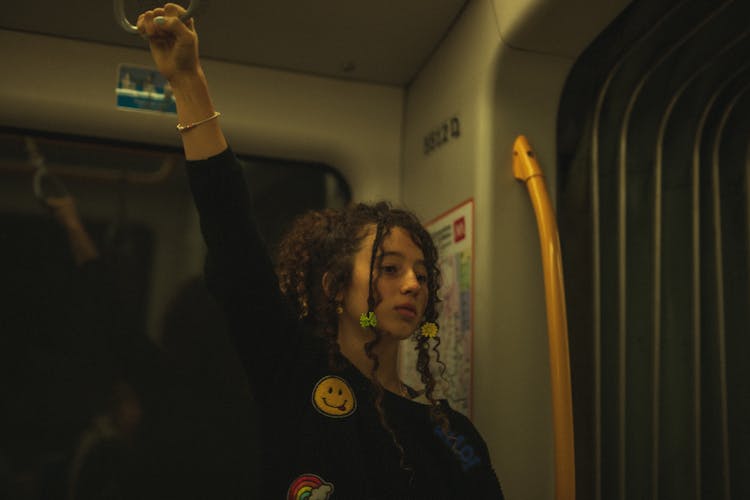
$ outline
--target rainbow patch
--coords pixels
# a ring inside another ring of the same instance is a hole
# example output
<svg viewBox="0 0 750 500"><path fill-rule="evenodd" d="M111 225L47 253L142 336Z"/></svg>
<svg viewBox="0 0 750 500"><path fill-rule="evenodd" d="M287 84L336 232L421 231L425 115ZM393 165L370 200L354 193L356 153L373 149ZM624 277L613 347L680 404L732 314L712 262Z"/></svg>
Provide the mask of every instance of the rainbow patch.
<svg viewBox="0 0 750 500"><path fill-rule="evenodd" d="M333 484L327 482L320 477L314 474L303 474L294 480L288 489L287 500L327 500L333 492L334 489Z"/></svg>

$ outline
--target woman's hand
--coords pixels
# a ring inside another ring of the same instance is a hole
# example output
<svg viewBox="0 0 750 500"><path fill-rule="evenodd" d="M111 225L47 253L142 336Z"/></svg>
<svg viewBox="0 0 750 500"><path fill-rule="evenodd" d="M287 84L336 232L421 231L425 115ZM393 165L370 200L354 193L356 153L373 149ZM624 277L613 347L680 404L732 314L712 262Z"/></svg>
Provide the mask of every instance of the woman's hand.
<svg viewBox="0 0 750 500"><path fill-rule="evenodd" d="M137 26L141 36L148 40L152 56L160 72L173 85L183 78L191 78L202 74L199 58L198 45L198 37L194 27L194 20L181 21L179 17L187 11L178 4L168 3L164 7L147 11L140 15L137 22Z"/></svg>
<svg viewBox="0 0 750 500"><path fill-rule="evenodd" d="M205 159L214 156L227 149L227 143L216 117L207 82L199 60L198 37L194 27L194 20L181 21L179 17L185 13L185 9L176 4L167 3L164 7L145 12L138 19L137 26L142 36L148 40L151 52L158 69L171 85L176 104L178 123L185 126L200 123L199 126L189 127L181 133L186 159L191 160Z"/></svg>

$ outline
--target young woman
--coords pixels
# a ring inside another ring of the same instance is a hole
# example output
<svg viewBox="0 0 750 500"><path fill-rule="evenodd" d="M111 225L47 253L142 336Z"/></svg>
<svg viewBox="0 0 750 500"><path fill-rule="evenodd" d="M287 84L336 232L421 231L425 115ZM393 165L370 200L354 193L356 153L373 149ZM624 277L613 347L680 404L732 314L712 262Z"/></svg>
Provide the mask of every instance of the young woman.
<svg viewBox="0 0 750 500"><path fill-rule="evenodd" d="M183 23L177 17L185 11L178 5L169 4L139 16L138 28L149 43L155 62L174 90L190 181L208 251L205 279L221 302L260 411L263 471L262 498L318 499L503 498L485 443L469 420L433 396L435 381L429 369L429 345L437 343L437 252L429 235L413 215L383 203L370 206L361 204L341 211L327 210L309 213L298 220L281 245L276 274L257 231L240 167L222 134L198 57L198 41L192 20ZM402 383L396 367L400 343L414 336L419 350L418 368L426 388L420 393Z"/></svg>

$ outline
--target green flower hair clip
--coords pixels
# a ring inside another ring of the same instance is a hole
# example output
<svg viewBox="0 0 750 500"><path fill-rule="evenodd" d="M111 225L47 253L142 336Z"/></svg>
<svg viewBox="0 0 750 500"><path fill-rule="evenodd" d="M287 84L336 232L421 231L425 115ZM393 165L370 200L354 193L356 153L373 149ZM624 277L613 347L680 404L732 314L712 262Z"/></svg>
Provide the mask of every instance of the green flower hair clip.
<svg viewBox="0 0 750 500"><path fill-rule="evenodd" d="M426 322L420 326L420 332L422 337L431 338L435 338L438 333L438 326L434 323L430 322Z"/></svg>
<svg viewBox="0 0 750 500"><path fill-rule="evenodd" d="M364 328L377 326L377 320L374 312L371 311L367 313L362 313L360 317L360 325Z"/></svg>

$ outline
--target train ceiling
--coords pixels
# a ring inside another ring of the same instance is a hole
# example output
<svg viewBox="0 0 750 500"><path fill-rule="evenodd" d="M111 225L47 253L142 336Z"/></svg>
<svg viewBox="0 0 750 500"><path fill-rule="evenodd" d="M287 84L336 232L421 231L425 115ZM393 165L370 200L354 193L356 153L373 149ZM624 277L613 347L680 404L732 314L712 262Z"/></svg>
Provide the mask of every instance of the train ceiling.
<svg viewBox="0 0 750 500"><path fill-rule="evenodd" d="M408 84L438 45L464 7L467 0L394 0L375 2L344 0L226 0L220 1L202 0L196 18L201 40L201 51L204 57L236 63L384 84L402 86ZM115 23L112 0L25 0L6 7L0 17L0 28L128 47L144 47L145 43L140 37L128 34ZM138 12L160 5L158 1L123 0L130 23L135 23ZM181 4L187 6L189 0L180 0Z"/></svg>

